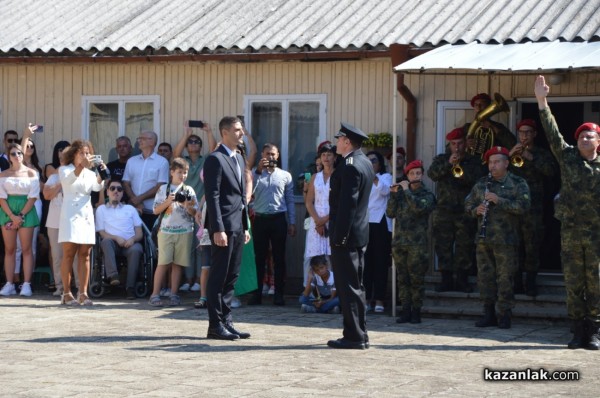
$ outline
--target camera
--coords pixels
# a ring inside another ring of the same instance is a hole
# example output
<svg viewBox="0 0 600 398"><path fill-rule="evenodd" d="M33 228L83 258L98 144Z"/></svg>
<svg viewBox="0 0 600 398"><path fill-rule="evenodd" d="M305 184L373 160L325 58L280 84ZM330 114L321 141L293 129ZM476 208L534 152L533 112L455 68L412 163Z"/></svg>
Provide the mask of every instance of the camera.
<svg viewBox="0 0 600 398"><path fill-rule="evenodd" d="M269 160L268 162L268 166L269 168L273 168L276 167L277 164L275 160Z"/></svg>
<svg viewBox="0 0 600 398"><path fill-rule="evenodd" d="M44 131L44 126L40 125L36 125L36 130L35 128L34 133L38 133L37 134L45 132Z"/></svg>
<svg viewBox="0 0 600 398"><path fill-rule="evenodd" d="M175 195L175 201L180 202L178 203L183 203L183 202L192 200L192 195L188 193L178 191Z"/></svg>
<svg viewBox="0 0 600 398"><path fill-rule="evenodd" d="M204 123L200 120L189 120L188 123L188 127L193 128L202 128L204 127Z"/></svg>
<svg viewBox="0 0 600 398"><path fill-rule="evenodd" d="M102 162L102 158L101 155L92 155L89 159L89 160L91 167L95 167L99 166Z"/></svg>

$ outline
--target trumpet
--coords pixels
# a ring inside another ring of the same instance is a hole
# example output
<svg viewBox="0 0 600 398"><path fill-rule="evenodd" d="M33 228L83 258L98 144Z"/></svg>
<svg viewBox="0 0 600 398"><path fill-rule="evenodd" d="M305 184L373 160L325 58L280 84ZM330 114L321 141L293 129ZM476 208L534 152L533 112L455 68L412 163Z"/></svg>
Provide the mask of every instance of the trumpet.
<svg viewBox="0 0 600 398"><path fill-rule="evenodd" d="M460 158L458 154L458 153L453 154L456 156L457 160L453 163L452 168L452 174L454 178L460 178L464 175L464 171L462 167L460 165Z"/></svg>
<svg viewBox="0 0 600 398"><path fill-rule="evenodd" d="M528 148L527 145L520 154L516 154L511 157L511 165L517 168L521 168L524 164L524 159L522 155L522 152L529 149Z"/></svg>

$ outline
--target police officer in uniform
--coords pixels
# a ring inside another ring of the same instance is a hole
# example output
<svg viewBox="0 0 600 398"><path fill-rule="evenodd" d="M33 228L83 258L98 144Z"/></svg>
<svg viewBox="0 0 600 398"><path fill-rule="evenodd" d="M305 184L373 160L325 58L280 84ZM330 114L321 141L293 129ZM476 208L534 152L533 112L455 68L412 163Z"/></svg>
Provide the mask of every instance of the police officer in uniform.
<svg viewBox="0 0 600 398"><path fill-rule="evenodd" d="M476 252L478 272L478 284L481 298L484 303L484 317L474 325L480 327L497 326L506 329L511 327L511 311L514 306L513 278L517 268L517 251L519 243L518 226L520 217L528 211L530 206L530 198L529 187L524 179L508 172L509 152L505 147L494 146L484 154L484 160L488 163L489 175L479 180L465 200L465 211L473 217L477 217L479 221L479 231L476 241ZM496 318L496 301L501 315L500 320Z"/></svg>
<svg viewBox="0 0 600 398"><path fill-rule="evenodd" d="M361 149L362 141L368 138L360 129L342 122L340 131L335 134L337 141L337 153L343 157L330 178L330 237L332 266L336 281L336 287L343 316L343 338L328 341L328 347L346 349L361 349L370 348L366 327L366 308L365 291L362 282L365 249L368 243L368 202L373 180L375 176L371 163Z"/></svg>

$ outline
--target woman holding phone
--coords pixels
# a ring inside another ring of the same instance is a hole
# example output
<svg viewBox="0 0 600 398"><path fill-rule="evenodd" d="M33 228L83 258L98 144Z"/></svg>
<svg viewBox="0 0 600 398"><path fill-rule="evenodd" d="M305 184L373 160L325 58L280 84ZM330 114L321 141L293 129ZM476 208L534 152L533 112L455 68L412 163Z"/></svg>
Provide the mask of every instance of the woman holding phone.
<svg viewBox="0 0 600 398"><path fill-rule="evenodd" d="M92 163L93 155L93 145L88 141L76 140L63 153L65 165L59 168L59 176L63 193L63 199L60 218L58 243L62 243L63 251L63 256L61 264L61 273L64 292L61 297L61 304L68 305L94 305L87 293L90 265L90 254L92 247L95 243L95 229L93 209L91 201L91 191L99 192L103 187L102 178L89 168L96 165ZM71 292L71 273L74 259L77 254L78 260L79 291L77 301ZM105 163L99 163L99 169L106 169Z"/></svg>

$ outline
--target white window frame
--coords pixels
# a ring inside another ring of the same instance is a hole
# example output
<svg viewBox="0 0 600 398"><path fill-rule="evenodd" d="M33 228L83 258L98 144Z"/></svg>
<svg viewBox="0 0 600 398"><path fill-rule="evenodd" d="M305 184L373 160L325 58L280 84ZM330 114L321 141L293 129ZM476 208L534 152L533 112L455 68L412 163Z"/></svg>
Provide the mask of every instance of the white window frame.
<svg viewBox="0 0 600 398"><path fill-rule="evenodd" d="M291 94L287 95L244 95L244 114L246 126L252 126L251 113L251 106L253 102L282 102L282 124L281 150L282 169L288 170L289 142L289 102L305 102L310 101L315 102L319 102L319 126L318 141L321 142L326 139L327 113L327 94Z"/></svg>
<svg viewBox="0 0 600 398"><path fill-rule="evenodd" d="M94 96L82 96L82 113L81 118L82 122L82 126L81 130L83 139L89 140L89 107L91 103L118 103L118 122L119 130L117 134L117 137L125 135L125 104L129 102L144 103L144 102L153 104L153 119L154 123L153 130L158 136L158 142L161 142L160 123L160 95L129 95L107 96L98 95Z"/></svg>

